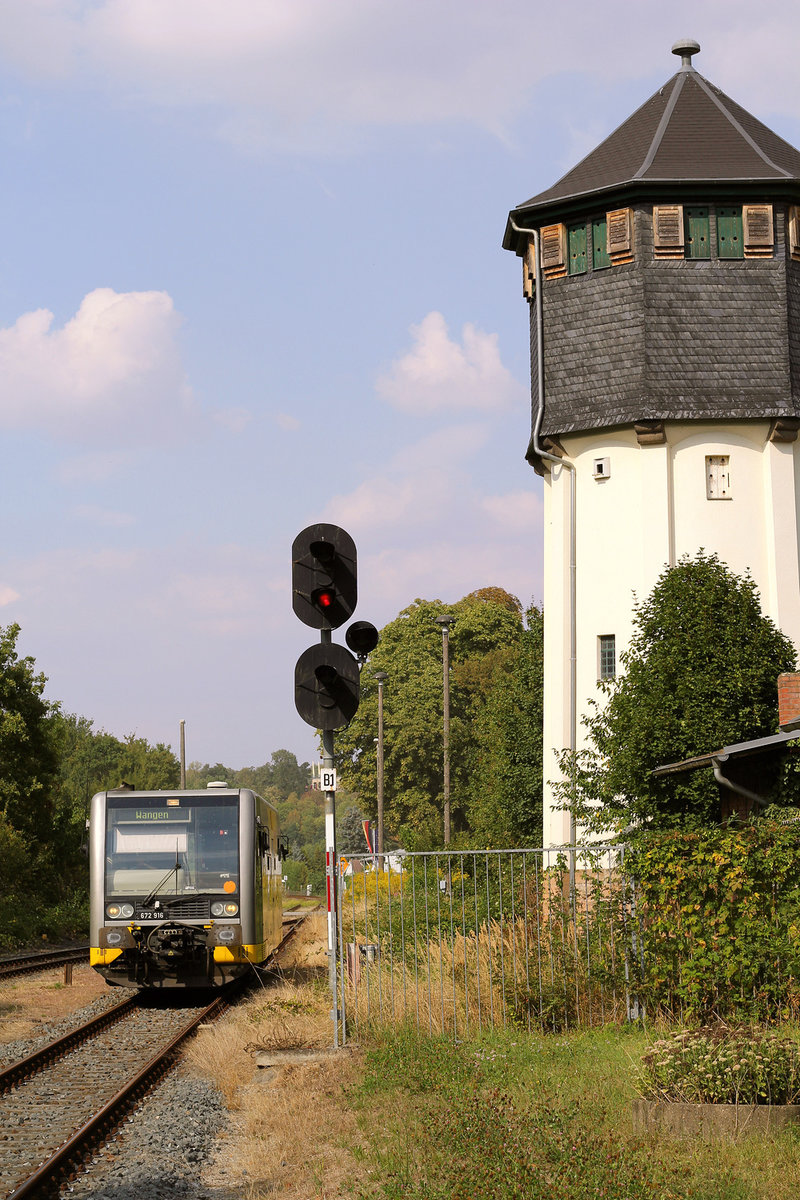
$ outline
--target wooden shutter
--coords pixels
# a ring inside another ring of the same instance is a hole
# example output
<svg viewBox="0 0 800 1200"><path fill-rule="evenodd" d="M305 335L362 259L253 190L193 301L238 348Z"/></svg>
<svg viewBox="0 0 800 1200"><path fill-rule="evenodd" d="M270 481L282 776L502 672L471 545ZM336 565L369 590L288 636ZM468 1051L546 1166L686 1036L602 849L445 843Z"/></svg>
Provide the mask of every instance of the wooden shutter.
<svg viewBox="0 0 800 1200"><path fill-rule="evenodd" d="M708 206L685 206L684 211L684 230L685 256L690 259L710 259L711 255L710 222Z"/></svg>
<svg viewBox="0 0 800 1200"><path fill-rule="evenodd" d="M572 275L585 273L587 269L587 247L586 222L581 222L568 228L568 273Z"/></svg>
<svg viewBox="0 0 800 1200"><path fill-rule="evenodd" d="M607 247L610 258L613 265L619 265L633 261L633 212L629 207L611 211L606 214L607 230Z"/></svg>
<svg viewBox="0 0 800 1200"><path fill-rule="evenodd" d="M667 258L684 258L684 238L683 205L660 205L653 208L654 249L656 257Z"/></svg>
<svg viewBox="0 0 800 1200"><path fill-rule="evenodd" d="M788 220L789 243L791 258L795 261L800 261L800 207L794 205L789 207Z"/></svg>
<svg viewBox="0 0 800 1200"><path fill-rule="evenodd" d="M528 300L532 299L535 293L536 277L536 269L534 247L534 242L531 237L527 243L525 252L522 258L523 274L523 296Z"/></svg>
<svg viewBox="0 0 800 1200"><path fill-rule="evenodd" d="M717 252L720 260L734 260L744 258L744 244L742 210L739 206L718 206L716 210L717 238Z"/></svg>
<svg viewBox="0 0 800 1200"><path fill-rule="evenodd" d="M744 257L772 257L774 249L773 214L772 204L752 204L743 206Z"/></svg>
<svg viewBox="0 0 800 1200"><path fill-rule="evenodd" d="M566 275L566 230L564 224L555 224L541 228L540 232L541 254L541 264L546 278L551 278Z"/></svg>
<svg viewBox="0 0 800 1200"><path fill-rule="evenodd" d="M591 229L591 240L592 270L604 269L611 266L611 260L608 250L607 218L603 217L592 220Z"/></svg>

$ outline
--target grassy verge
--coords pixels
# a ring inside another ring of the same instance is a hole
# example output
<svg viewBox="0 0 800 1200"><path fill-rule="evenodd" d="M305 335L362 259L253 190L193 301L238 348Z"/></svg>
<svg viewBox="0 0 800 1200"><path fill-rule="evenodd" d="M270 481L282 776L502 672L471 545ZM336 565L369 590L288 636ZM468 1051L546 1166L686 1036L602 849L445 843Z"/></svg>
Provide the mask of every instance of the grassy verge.
<svg viewBox="0 0 800 1200"><path fill-rule="evenodd" d="M795 1200L800 1172L800 1134L789 1131L730 1145L634 1135L630 1118L636 1065L656 1036L629 1027L564 1034L533 1035L508 1029L457 1043L449 1035L429 1037L395 1030L373 1035L371 1044L331 1053L330 1001L324 945L325 913L313 914L284 957L280 978L271 982L244 1008L235 1008L229 1019L201 1033L190 1056L196 1070L215 1079L227 1097L233 1120L204 1183L233 1191L242 1200L382 1200L505 1200L509 1198L576 1200L593 1197L622 1200ZM318 1058L301 1064L256 1068L258 1052L318 1047Z"/></svg>
<svg viewBox="0 0 800 1200"><path fill-rule="evenodd" d="M355 1111L368 1149L356 1152L362 1167L350 1194L356 1197L402 1197L406 1200L475 1200L488 1196L578 1200L587 1197L662 1200L788 1200L796 1195L800 1168L800 1136L790 1132L763 1139L747 1138L733 1145L634 1136L630 1116L633 1068L650 1039L639 1031L603 1030L557 1037L532 1037L505 1032L456 1045L446 1038L428 1039L397 1033L367 1052L364 1078L348 1090L347 1102Z"/></svg>

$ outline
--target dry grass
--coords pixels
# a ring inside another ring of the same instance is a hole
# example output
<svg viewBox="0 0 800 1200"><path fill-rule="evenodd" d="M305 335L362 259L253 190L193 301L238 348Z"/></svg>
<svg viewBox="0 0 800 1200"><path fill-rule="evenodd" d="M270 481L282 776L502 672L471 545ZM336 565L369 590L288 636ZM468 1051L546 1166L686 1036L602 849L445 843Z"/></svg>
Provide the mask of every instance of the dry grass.
<svg viewBox="0 0 800 1200"><path fill-rule="evenodd" d="M97 996L108 994L110 989L103 978L91 966L74 964L71 986L64 985L64 967L57 967L47 971L15 977L0 983L0 1045L19 1039L38 1036L44 1024L64 1017L88 1004ZM123 999L126 993L121 989L114 989L120 992L119 999Z"/></svg>
<svg viewBox="0 0 800 1200"><path fill-rule="evenodd" d="M278 1195L285 1200L331 1200L344 1194L343 1187L355 1169L354 1158L345 1145L360 1145L361 1137L355 1119L344 1101L344 1088L359 1075L359 1056L348 1052L331 1053L332 1035L326 949L326 917L324 913L310 915L281 958L279 975L268 983L249 1002L212 1027L202 1030L186 1057L191 1069L213 1080L220 1087L234 1116L232 1129L222 1140L213 1166L203 1174L206 1186L234 1188L242 1200L261 1200ZM258 1068L256 1058L278 1050L318 1050L312 1061Z"/></svg>

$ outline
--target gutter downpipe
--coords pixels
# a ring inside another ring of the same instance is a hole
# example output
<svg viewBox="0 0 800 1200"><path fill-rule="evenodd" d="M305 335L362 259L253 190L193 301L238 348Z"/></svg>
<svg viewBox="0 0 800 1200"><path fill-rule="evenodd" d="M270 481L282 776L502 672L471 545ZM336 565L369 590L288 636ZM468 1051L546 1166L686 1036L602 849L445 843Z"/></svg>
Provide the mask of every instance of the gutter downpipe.
<svg viewBox="0 0 800 1200"><path fill-rule="evenodd" d="M534 245L535 275L535 303L537 346L537 410L534 422L531 444L534 453L541 459L565 468L570 472L569 561L569 613L570 635L569 711L569 750L574 756L577 746L577 664L576 556L576 469L574 463L544 450L539 441L544 412L545 392L543 315L543 292L541 281L540 241L538 229L520 228L509 214L509 223L515 232L532 237ZM573 764L572 805L570 809L570 845L576 846L575 792L575 777ZM574 848L570 858L570 882L573 895L575 882L575 853Z"/></svg>

